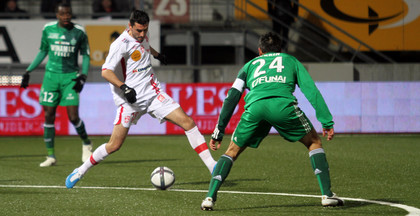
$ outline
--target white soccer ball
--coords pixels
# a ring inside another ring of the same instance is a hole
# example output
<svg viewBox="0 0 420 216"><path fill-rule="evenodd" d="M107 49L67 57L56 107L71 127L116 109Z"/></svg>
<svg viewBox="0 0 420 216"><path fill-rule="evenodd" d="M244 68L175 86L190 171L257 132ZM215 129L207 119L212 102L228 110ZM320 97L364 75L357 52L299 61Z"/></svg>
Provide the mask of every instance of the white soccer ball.
<svg viewBox="0 0 420 216"><path fill-rule="evenodd" d="M155 168L151 174L151 181L152 185L158 189L162 190L166 190L167 189L173 185L175 181L175 175L173 171L170 168L163 166Z"/></svg>

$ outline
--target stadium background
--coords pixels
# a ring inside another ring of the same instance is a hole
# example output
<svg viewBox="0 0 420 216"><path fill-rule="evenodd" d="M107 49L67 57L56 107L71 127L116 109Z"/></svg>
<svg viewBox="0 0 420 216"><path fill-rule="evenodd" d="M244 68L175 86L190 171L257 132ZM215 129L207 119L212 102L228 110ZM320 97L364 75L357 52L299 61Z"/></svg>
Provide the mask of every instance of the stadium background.
<svg viewBox="0 0 420 216"><path fill-rule="evenodd" d="M420 9L418 1L407 0L364 1L360 0L349 1L299 0L299 12L293 25L287 27L291 28L288 52L300 59L316 82L334 116L337 133L420 133L420 88L419 39ZM158 61L153 62L156 73L167 92L174 97L195 120L204 134L209 134L214 127L224 97L241 66L256 55L258 35L271 29L270 16L267 12L267 1L246 0L224 1L211 0L155 1L127 1L130 8L136 2L151 15L151 45L168 56L169 66L160 66ZM38 51L42 27L48 21L39 12L40 0L18 0L19 7L28 11L31 19L0 19L0 135L42 135L43 112L37 100L44 68L40 67L31 74L31 87L25 90L19 89L20 77ZM72 20L85 26L91 44L91 66L88 81L81 97L80 114L90 135L110 135L115 111L108 85L100 76L100 69L110 44L117 34L126 28L127 18L113 19L104 14L102 18L92 19L92 1L71 0L76 19ZM183 132L168 124L161 124L147 116L143 116L143 122L131 130L130 134L178 134ZM57 133L63 135L77 134L67 120L65 109L59 109L56 123ZM302 108L320 131L320 126L315 119L314 111L298 90L296 95ZM229 132L233 130L241 112L240 108L229 126ZM337 11L347 16L336 17ZM127 16L128 12L121 12L120 15Z"/></svg>

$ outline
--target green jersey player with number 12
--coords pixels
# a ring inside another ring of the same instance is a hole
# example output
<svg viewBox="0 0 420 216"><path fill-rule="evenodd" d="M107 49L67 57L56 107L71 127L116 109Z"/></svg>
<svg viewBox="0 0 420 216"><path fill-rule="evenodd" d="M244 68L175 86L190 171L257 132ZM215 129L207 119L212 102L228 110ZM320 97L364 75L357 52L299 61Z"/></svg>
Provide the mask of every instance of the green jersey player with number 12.
<svg viewBox="0 0 420 216"><path fill-rule="evenodd" d="M40 50L33 62L28 67L22 79L21 87L26 88L29 83L29 73L35 69L44 59L48 55L48 60L39 99L45 113L44 132L44 141L46 145L48 155L46 160L39 165L42 167L48 167L56 164L56 159L54 149L55 127L54 123L55 121L56 109L58 105L66 106L69 120L73 124L83 143L82 152L82 160L83 162L89 158L92 153L92 145L89 139L83 122L79 117L78 111L79 101L79 96L87 77L90 62L88 39L83 27L77 24L71 23L72 13L70 5L66 3L60 3L56 9L56 16L58 21L51 22L46 24L43 29ZM82 71L79 75L78 56L79 51L83 58L82 67Z"/></svg>
<svg viewBox="0 0 420 216"><path fill-rule="evenodd" d="M268 134L273 126L281 136L291 142L299 141L307 147L311 164L321 189L323 206L336 206L343 205L343 200L338 198L331 190L329 168L321 140L310 121L298 107L296 98L293 93L297 84L315 109L317 118L322 124L324 137L327 133L327 140L332 140L334 133L332 116L323 98L309 74L300 62L292 56L281 52L281 40L278 35L270 32L261 36L259 42L259 56L255 58L243 66L238 75L224 102L218 121L210 142L210 149L217 150L220 146L225 129L240 98L245 89L250 89L245 98L245 110L233 134L229 147L219 160L212 174L208 193L201 205L202 210L212 210L217 197L217 192L229 173L233 163L247 147L257 148L261 142Z"/></svg>

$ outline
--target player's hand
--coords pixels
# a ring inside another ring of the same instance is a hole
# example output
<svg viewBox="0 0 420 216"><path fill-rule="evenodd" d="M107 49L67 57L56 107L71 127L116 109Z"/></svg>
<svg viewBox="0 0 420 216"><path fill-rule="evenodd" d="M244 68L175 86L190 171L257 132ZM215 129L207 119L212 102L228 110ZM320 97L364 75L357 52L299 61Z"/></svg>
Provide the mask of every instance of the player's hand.
<svg viewBox="0 0 420 216"><path fill-rule="evenodd" d="M213 139L211 139L209 144L210 146L210 150L211 148L214 152L215 151L220 148L221 144L221 141L217 141Z"/></svg>
<svg viewBox="0 0 420 216"><path fill-rule="evenodd" d="M223 131L218 129L218 126L216 126L212 134L212 138L210 142L210 147L212 150L216 150L220 147L222 139L223 139L224 133L224 129Z"/></svg>
<svg viewBox="0 0 420 216"><path fill-rule="evenodd" d="M82 90L87 78L87 76L83 74L79 74L77 77L77 78L71 80L76 81L75 86L74 84L73 88L77 93L80 93Z"/></svg>
<svg viewBox="0 0 420 216"><path fill-rule="evenodd" d="M28 70L22 77L21 86L19 87L26 89L28 87L29 83L30 76Z"/></svg>
<svg viewBox="0 0 420 216"><path fill-rule="evenodd" d="M334 129L332 128L329 129L323 128L323 132L322 134L324 138L327 134L327 140L332 140L334 136Z"/></svg>
<svg viewBox="0 0 420 216"><path fill-rule="evenodd" d="M137 95L134 89L129 87L125 84L124 84L120 86L120 89L123 91L124 95L128 102L132 104L132 103L136 102L137 98L136 100L136 95Z"/></svg>
<svg viewBox="0 0 420 216"><path fill-rule="evenodd" d="M167 65L167 60L166 55L160 53L156 56L154 56L154 58L159 60L159 61L165 65Z"/></svg>

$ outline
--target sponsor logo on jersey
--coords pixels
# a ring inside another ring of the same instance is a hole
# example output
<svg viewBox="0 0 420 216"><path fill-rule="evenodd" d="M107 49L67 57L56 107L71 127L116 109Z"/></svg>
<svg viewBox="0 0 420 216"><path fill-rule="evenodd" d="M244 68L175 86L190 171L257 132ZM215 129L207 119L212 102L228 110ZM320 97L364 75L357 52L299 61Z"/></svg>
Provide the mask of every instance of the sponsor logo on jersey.
<svg viewBox="0 0 420 216"><path fill-rule="evenodd" d="M260 77L256 79L252 82L252 87L256 87L254 86L265 83L286 83L286 77L284 76L279 75L275 76L271 76L267 77L267 76Z"/></svg>
<svg viewBox="0 0 420 216"><path fill-rule="evenodd" d="M152 65L150 64L145 67L143 68L138 68L133 70L133 73L140 72L142 72L146 71L152 67Z"/></svg>
<svg viewBox="0 0 420 216"><path fill-rule="evenodd" d="M58 39L59 38L59 34L57 33L49 33L48 35L48 39Z"/></svg>
<svg viewBox="0 0 420 216"><path fill-rule="evenodd" d="M135 50L131 55L131 59L134 61L139 61L141 58L141 54L139 50Z"/></svg>
<svg viewBox="0 0 420 216"><path fill-rule="evenodd" d="M75 46L71 46L64 44L57 45L55 44L51 44L50 46L50 50L55 53L54 54L55 56L66 57L70 57L70 55L71 53L75 53Z"/></svg>
<svg viewBox="0 0 420 216"><path fill-rule="evenodd" d="M66 41L54 41L54 44L63 45L70 45L70 43Z"/></svg>
<svg viewBox="0 0 420 216"><path fill-rule="evenodd" d="M65 35L63 35L59 38L65 40L66 39Z"/></svg>

